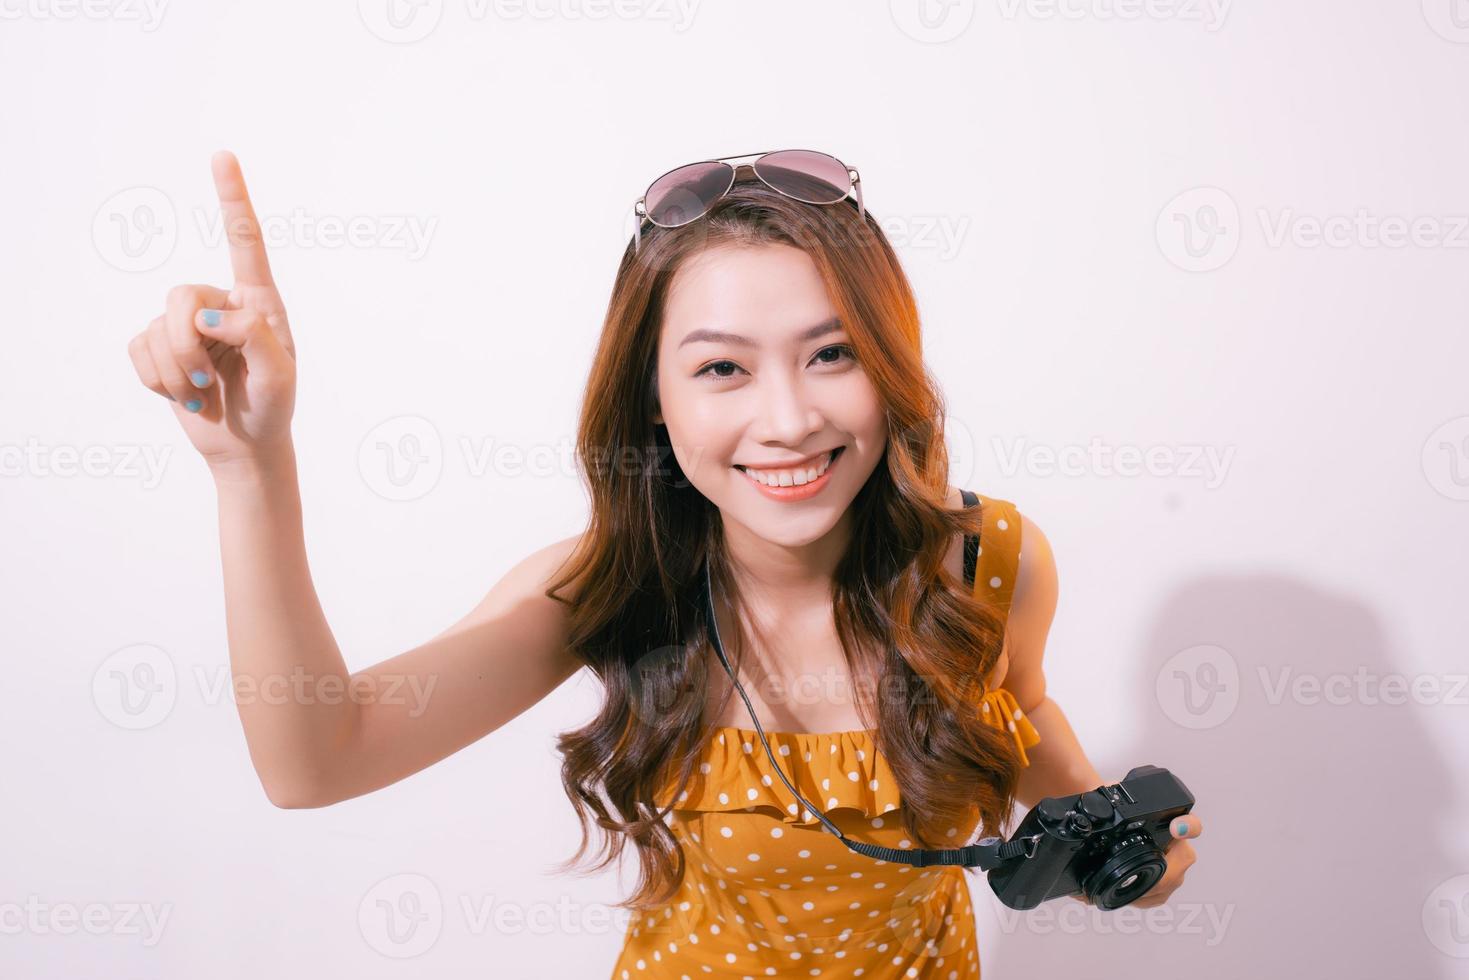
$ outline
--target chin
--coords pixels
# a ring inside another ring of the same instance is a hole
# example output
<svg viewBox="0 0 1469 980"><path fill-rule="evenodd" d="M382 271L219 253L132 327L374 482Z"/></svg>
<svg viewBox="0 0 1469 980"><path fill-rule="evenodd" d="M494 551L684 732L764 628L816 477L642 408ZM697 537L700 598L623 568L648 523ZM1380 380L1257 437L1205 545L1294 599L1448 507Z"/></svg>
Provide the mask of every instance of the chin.
<svg viewBox="0 0 1469 980"><path fill-rule="evenodd" d="M818 541L834 530L855 496L840 485L827 486L819 498L800 502L782 502L766 499L744 484L749 479L735 471L724 500L716 500L726 520L736 520L753 534L770 543L788 548L800 548Z"/></svg>

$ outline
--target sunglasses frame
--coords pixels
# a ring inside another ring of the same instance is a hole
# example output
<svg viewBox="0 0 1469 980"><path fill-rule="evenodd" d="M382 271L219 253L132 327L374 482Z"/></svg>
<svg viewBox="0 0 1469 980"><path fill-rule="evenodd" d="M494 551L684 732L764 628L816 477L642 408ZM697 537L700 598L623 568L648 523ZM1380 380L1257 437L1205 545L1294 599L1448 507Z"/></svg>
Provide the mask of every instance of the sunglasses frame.
<svg viewBox="0 0 1469 980"><path fill-rule="evenodd" d="M732 161L750 160L751 170L767 187L789 198L811 204L835 204L847 199L849 195L855 195L861 219L865 221L865 210L858 171L831 154L807 149L792 148L782 150L768 151L695 161L672 168L655 178L644 192L635 202L633 208L637 221L635 236L635 252L640 248L642 220L646 220L658 228L677 228L702 218L708 213L708 209L693 218L675 225L666 225L654 220L648 212L645 203L648 193L664 177L683 169L704 164L725 164L729 166L729 182L723 190L711 200L711 204L727 193L733 185L739 169ZM839 164L846 170L850 182L842 197L833 202L819 202L807 201L773 185L760 174L756 165L765 157L782 152L804 152L825 156Z"/></svg>

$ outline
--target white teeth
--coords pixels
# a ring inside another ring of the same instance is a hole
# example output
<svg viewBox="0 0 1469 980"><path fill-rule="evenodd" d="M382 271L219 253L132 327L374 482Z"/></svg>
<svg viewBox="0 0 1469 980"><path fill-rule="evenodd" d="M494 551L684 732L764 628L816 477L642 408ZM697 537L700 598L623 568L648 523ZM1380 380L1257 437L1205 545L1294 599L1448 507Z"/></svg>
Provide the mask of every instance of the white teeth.
<svg viewBox="0 0 1469 980"><path fill-rule="evenodd" d="M742 467L738 468L753 480L768 486L799 486L813 481L826 471L832 460L835 450L814 467L776 470L759 470Z"/></svg>

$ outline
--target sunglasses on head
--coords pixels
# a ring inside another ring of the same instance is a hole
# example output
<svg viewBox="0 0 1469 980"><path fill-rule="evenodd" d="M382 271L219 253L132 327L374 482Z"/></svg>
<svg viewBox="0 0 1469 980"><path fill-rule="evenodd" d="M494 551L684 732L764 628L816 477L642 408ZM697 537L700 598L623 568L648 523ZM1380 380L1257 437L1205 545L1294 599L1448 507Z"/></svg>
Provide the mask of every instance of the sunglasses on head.
<svg viewBox="0 0 1469 980"><path fill-rule="evenodd" d="M688 164L667 172L655 180L635 203L634 210L638 216L634 252L640 247L641 225L644 218L660 228L677 228L705 215L717 200L730 190L735 180L736 168L731 162L755 157L750 165L758 178L772 189L790 198L810 204L835 204L854 192L861 218L866 220L859 173L831 155L816 151L793 149L735 156Z"/></svg>

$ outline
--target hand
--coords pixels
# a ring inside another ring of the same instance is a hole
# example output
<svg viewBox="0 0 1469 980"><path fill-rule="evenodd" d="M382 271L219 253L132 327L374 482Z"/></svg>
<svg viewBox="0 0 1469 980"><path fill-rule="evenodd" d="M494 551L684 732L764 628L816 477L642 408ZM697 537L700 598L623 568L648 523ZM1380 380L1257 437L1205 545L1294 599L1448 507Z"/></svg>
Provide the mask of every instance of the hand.
<svg viewBox="0 0 1469 980"><path fill-rule="evenodd" d="M1196 862L1196 852L1188 839L1199 837L1202 832L1202 823L1198 816L1191 814L1173 818L1170 824L1172 838L1165 852L1167 868L1163 876L1146 892L1130 904L1137 907L1148 908L1162 905L1180 885L1187 870Z"/></svg>
<svg viewBox="0 0 1469 980"><path fill-rule="evenodd" d="M229 246L234 285L228 290L206 285L177 285L167 293L165 311L129 341L128 352L143 385L172 400L175 414L190 441L212 467L256 459L289 443L296 379L295 350L282 300L273 281L261 233L236 157L222 150L210 161Z"/></svg>
<svg viewBox="0 0 1469 980"><path fill-rule="evenodd" d="M1165 851L1167 868L1163 876L1144 894L1130 903L1128 907L1150 908L1162 905L1180 885L1186 872L1196 862L1196 852L1188 839L1199 837L1202 831L1202 823L1195 814L1173 818L1170 824L1171 840ZM1082 892L1070 896L1086 905L1094 905Z"/></svg>

